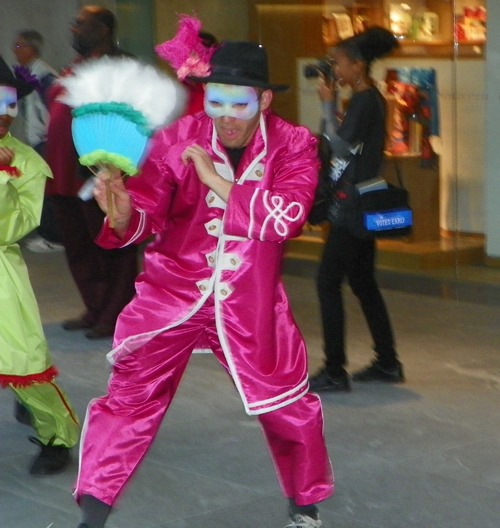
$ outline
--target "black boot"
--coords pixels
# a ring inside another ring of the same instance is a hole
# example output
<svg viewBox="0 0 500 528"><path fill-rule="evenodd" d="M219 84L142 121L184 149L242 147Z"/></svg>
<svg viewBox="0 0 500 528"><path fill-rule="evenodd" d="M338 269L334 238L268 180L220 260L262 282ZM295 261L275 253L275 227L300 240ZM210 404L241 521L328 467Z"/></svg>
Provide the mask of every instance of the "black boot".
<svg viewBox="0 0 500 528"><path fill-rule="evenodd" d="M374 360L371 365L357 372L352 375L352 380L356 382L369 382L376 381L390 383L403 383L405 380L403 365L397 360L393 366L389 367L382 365L376 360Z"/></svg>
<svg viewBox="0 0 500 528"><path fill-rule="evenodd" d="M309 379L309 392L347 392L351 390L349 376L345 370L340 376L333 376L328 373L326 369L323 369Z"/></svg>
<svg viewBox="0 0 500 528"><path fill-rule="evenodd" d="M33 437L29 437L29 440L33 443L38 445L41 449L40 454L36 457L31 466L30 471L31 475L50 475L59 473L65 470L71 462L71 457L70 448L63 446L54 446L53 444L55 437L52 438L47 445L43 444L38 438Z"/></svg>
<svg viewBox="0 0 500 528"><path fill-rule="evenodd" d="M80 506L82 513L82 519L83 523L78 526L78 528L104 528L107 519L112 510L111 506L90 495L82 495L80 498Z"/></svg>

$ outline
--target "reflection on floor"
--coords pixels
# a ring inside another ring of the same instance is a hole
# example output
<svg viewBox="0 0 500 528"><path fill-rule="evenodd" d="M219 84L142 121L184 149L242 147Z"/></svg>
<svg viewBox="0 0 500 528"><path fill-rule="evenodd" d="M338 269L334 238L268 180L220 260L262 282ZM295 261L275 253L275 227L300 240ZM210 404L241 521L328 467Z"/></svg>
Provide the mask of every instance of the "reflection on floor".
<svg viewBox="0 0 500 528"><path fill-rule="evenodd" d="M411 236L404 239L377 239L378 266L385 268L412 273L433 270L453 270L457 267L480 266L486 261L484 236L476 235L459 235L443 232L438 239L415 241ZM328 232L328 225L314 226L307 224L300 236L287 242L286 251L288 259L311 262L319 262L322 253L323 244ZM500 271L496 274L500 276Z"/></svg>
<svg viewBox="0 0 500 528"><path fill-rule="evenodd" d="M397 240L381 240L377 241L378 251L378 259L379 265L394 269L412 271L440 269L444 268L448 269L457 266L481 264L484 260L484 242L483 238L467 237L454 238L443 237L439 240L413 243Z"/></svg>
<svg viewBox="0 0 500 528"><path fill-rule="evenodd" d="M434 296L450 300L500 306L500 269L492 268L482 265L476 266L465 266L406 272L379 266L377 276L381 287L397 291ZM314 279L317 273L318 263L300 260L290 259L285 262L284 271L290 275L310 278Z"/></svg>
<svg viewBox="0 0 500 528"><path fill-rule="evenodd" d="M325 433L337 481L337 494L320 506L324 528L498 528L500 516L500 299L489 300L481 295L499 288L471 280L463 283L459 295L443 295L443 285L458 288L456 277L413 275L381 271L380 276L408 380L401 386L355 384L351 394L327 394L322 397L325 421ZM230 381L211 355L194 355L175 400L153 446L108 523L109 528L281 528L287 523L286 510L257 421L246 416ZM12 393L0 391L0 528L77 528L79 515L70 493L77 471L77 460L67 472L53 477L32 478L26 469L37 448L26 440L31 431L13 420ZM104 392L109 372L104 358L111 341L89 341L81 334L62 331L60 321L79 314L82 307L61 255L26 255L50 345L61 372L60 381L83 419L88 401ZM295 315L309 347L311 372L321 366L321 338L312 268L295 269L284 277ZM362 366L371 359L371 341L356 299L346 290L349 371Z"/></svg>

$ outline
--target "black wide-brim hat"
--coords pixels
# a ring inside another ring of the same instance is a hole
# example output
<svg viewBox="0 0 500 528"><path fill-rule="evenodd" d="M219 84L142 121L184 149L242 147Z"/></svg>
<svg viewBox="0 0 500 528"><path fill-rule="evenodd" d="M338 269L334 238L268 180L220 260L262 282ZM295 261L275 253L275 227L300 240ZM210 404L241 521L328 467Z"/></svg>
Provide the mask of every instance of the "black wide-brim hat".
<svg viewBox="0 0 500 528"><path fill-rule="evenodd" d="M22 80L16 78L11 70L8 66L4 59L0 55L0 85L5 85L13 87L17 90L17 96L19 100L33 91L33 86Z"/></svg>
<svg viewBox="0 0 500 528"><path fill-rule="evenodd" d="M261 46L257 44L249 42L238 42L224 41L214 53L210 61L210 74L205 77L198 77L190 76L188 79L195 82L227 84L232 85L258 87L264 89L269 89L278 92L284 91L288 89L289 85L274 85L269 83L268 63L266 50Z"/></svg>

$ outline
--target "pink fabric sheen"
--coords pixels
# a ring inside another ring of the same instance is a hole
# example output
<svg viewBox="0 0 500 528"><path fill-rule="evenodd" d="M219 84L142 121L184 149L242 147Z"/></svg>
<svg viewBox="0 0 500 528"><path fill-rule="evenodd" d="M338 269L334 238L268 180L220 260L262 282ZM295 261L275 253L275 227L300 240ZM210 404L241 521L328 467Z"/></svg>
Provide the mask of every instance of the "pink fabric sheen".
<svg viewBox="0 0 500 528"><path fill-rule="evenodd" d="M112 353L113 371L107 395L91 402L81 441L82 462L75 492L77 500L85 493L113 506L149 448L174 394L193 350L202 343L208 346L230 374L248 414L258 414L275 463L284 495L302 505L320 502L333 494L333 478L323 436L322 406L318 397L308 393L306 347L293 317L280 276L283 242L300 233L313 199L317 177L316 141L305 128L293 126L267 112L243 157L235 175L215 134L212 121L204 113L183 118L157 134L140 176L126 181L134 205L133 219L123 240L117 239L106 223L96 242L108 249L156 237L145 249L144 270L136 282L137 295L118 318ZM180 156L187 146L196 143L208 151L220 175L235 182L227 205L202 184L192 164L184 165Z"/></svg>
<svg viewBox="0 0 500 528"><path fill-rule="evenodd" d="M97 241L104 248L120 247L133 239L136 244L156 233L156 239L145 250L145 269L136 282L137 295L118 318L112 355L115 361L132 352L159 333L178 325L197 311L211 292L198 289L201 283L208 285L215 276L214 292L218 315L217 326L222 347L248 414L259 414L284 406L301 397L307 390L307 359L303 339L295 323L279 273L285 241L300 233L313 199L317 178L316 141L305 128L293 126L268 113L265 119L267 142L259 130L247 148L235 176L239 184L234 186L227 207L200 207L208 198L210 190L199 181L192 164L184 167L180 156L189 144L198 143L209 152L214 162L230 167L212 148L213 123L206 115L187 116L155 136L150 154L139 177L128 179L127 184L136 208L143 211L141 222L137 211L134 218L135 233L130 229L123 240L117 240L106 225ZM223 252L217 258L220 273L208 265L207 256L217 251L220 236L224 236ZM220 268L226 256L236 256L241 263L237 270ZM220 234L213 237L207 227L214 222L220 224ZM226 298L221 293L227 287L234 292ZM223 146L217 143L217 151L223 152Z"/></svg>
<svg viewBox="0 0 500 528"><path fill-rule="evenodd" d="M81 440L82 462L75 493L77 501L84 494L91 495L110 505L114 504L148 450L166 411L174 396L195 344L203 337L210 343L217 358L225 368L229 369L218 340L213 299L209 298L204 306L187 322L167 333L159 335L144 346L114 365L107 395L91 402ZM284 495L303 505L318 503L333 494L333 477L323 437L323 423L320 399L316 395L308 394L299 400L281 409L259 416L278 474Z"/></svg>

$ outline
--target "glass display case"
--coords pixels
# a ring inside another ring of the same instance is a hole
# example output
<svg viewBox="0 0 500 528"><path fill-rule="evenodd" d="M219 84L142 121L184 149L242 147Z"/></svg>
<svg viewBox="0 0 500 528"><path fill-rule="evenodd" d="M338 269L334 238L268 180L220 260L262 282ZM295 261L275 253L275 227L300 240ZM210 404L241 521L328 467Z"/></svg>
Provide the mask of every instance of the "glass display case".
<svg viewBox="0 0 500 528"><path fill-rule="evenodd" d="M483 2L452 2L445 0L409 0L402 2L386 0L384 6L386 25L400 39L401 45L400 54L404 56L428 56L444 57L451 56L481 58L484 52L484 45L486 41L486 8Z"/></svg>
<svg viewBox="0 0 500 528"><path fill-rule="evenodd" d="M381 266L419 270L485 262L485 246L483 208L485 132L485 63L487 6L485 0L408 0L404 2L377 0L358 2L347 0L284 2L250 1L250 38L263 44L268 49L271 71L276 82L290 84L287 94L276 94L273 104L276 112L286 119L305 125L315 133L319 132L321 118L317 94L317 78L305 75L308 66L318 64L329 55L338 40L374 25L381 25L391 30L400 41L400 49L391 57L374 65L372 73L388 100L388 141L384 177L390 181L395 180L395 164L401 169L414 211L415 223L412 236L403 240L378 242L378 259ZM289 258L318 261L325 229L306 226L302 237L288 244ZM429 86L408 78L408 71L432 71L432 95ZM433 116L432 131L424 114L431 95ZM400 94L391 83L395 80L402 85ZM402 134L403 140L398 144L394 132ZM407 105L414 95L416 106Z"/></svg>
<svg viewBox="0 0 500 528"><path fill-rule="evenodd" d="M344 11L350 18L355 32L360 31L370 25L382 25L388 28L397 36L401 43L399 54L403 56L422 56L449 57L454 56L479 58L483 55L486 36L487 11L484 0L458 0L454 2L447 0L407 0L403 2L392 0L375 0L362 2L337 1L325 2L325 26L330 28L330 37L335 34L335 22L340 11ZM330 38L326 45L333 45L333 39Z"/></svg>

